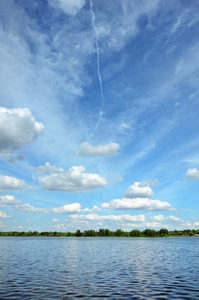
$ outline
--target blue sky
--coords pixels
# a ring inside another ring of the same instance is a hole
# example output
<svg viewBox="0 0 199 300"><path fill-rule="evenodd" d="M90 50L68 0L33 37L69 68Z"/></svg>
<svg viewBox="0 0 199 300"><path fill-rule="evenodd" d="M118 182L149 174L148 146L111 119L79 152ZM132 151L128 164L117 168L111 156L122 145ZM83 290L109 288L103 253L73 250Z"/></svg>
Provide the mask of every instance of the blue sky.
<svg viewBox="0 0 199 300"><path fill-rule="evenodd" d="M129 231L134 228L140 229L151 228L157 230L161 228L176 229L199 228L199 137L198 133L199 123L198 113L199 109L199 41L198 37L199 25L199 1L131 0L46 0L42 1L2 0L0 4L0 62L1 66L0 81L0 230L72 231L90 229L108 228L114 230L119 228Z"/></svg>

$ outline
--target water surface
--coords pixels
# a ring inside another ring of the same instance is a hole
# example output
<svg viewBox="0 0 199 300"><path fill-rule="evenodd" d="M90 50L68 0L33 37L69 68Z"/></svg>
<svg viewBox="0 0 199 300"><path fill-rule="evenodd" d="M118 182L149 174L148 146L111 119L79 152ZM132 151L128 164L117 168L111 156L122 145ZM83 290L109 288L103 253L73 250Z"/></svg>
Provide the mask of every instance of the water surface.
<svg viewBox="0 0 199 300"><path fill-rule="evenodd" d="M94 299L199 299L199 238L156 238L152 239L142 238L101 238L45 237L2 237L0 241L0 299L75 299L79 298Z"/></svg>

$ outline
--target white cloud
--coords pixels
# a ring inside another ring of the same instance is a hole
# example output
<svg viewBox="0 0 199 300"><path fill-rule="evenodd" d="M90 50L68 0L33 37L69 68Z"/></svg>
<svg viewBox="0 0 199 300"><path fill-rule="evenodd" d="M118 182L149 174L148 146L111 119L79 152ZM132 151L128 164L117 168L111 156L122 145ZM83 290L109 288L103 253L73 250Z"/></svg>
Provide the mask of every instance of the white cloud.
<svg viewBox="0 0 199 300"><path fill-rule="evenodd" d="M61 207L55 208L50 209L51 212L57 214L64 214L75 213L80 211L81 205L78 203L72 203L74 204L65 205Z"/></svg>
<svg viewBox="0 0 199 300"><path fill-rule="evenodd" d="M98 207L94 205L92 209L87 208L80 210L83 212L91 212L95 211L100 212L103 210Z"/></svg>
<svg viewBox="0 0 199 300"><path fill-rule="evenodd" d="M59 219L52 219L52 222L59 222Z"/></svg>
<svg viewBox="0 0 199 300"><path fill-rule="evenodd" d="M132 134L131 126L125 123L121 123L118 127L118 130L123 134L128 135L130 132L130 130Z"/></svg>
<svg viewBox="0 0 199 300"><path fill-rule="evenodd" d="M15 151L20 149L26 144L33 142L39 136L42 134L44 127L43 123L36 122L29 109L27 108L22 108L8 109L0 106L0 154L4 157Z"/></svg>
<svg viewBox="0 0 199 300"><path fill-rule="evenodd" d="M45 208L35 207L29 204L25 204L17 205L15 206L18 211L25 213L29 213L44 214L68 214L80 212L81 205L78 203L72 203L74 204L63 205L65 206L54 208Z"/></svg>
<svg viewBox="0 0 199 300"><path fill-rule="evenodd" d="M120 199L115 199L110 202L111 203L106 202L102 204L103 209L104 208L122 210L135 210L156 211L167 211L174 210L168 202L163 202L159 200L153 200L148 198L154 196L154 194L152 190L149 186L150 185L156 185L158 182L158 180L152 180L154 181L136 182L132 185L129 186L124 195L124 198Z"/></svg>
<svg viewBox="0 0 199 300"><path fill-rule="evenodd" d="M146 223L136 224L129 224L125 225L127 224L124 225L127 226L137 228L144 228L145 230L146 226L148 228L161 228L162 226L163 225L159 222L144 222Z"/></svg>
<svg viewBox="0 0 199 300"><path fill-rule="evenodd" d="M66 14L75 16L78 12L85 4L85 0L48 0L49 5L53 6L51 7L59 8L65 12Z"/></svg>
<svg viewBox="0 0 199 300"><path fill-rule="evenodd" d="M0 212L0 218L11 218L11 216L9 216L5 213L1 211Z"/></svg>
<svg viewBox="0 0 199 300"><path fill-rule="evenodd" d="M108 215L102 216L95 214L89 214L87 215L71 215L70 218L72 218L74 220L83 220L100 221L106 220L113 221L123 221L140 222L144 222L145 220L145 216L143 215L134 216L128 215L117 215L119 216L113 215Z"/></svg>
<svg viewBox="0 0 199 300"><path fill-rule="evenodd" d="M176 65L175 72L175 77L177 81L182 80L187 77L190 77L190 82L192 81L191 77L196 76L196 72L198 71L199 65L199 53L198 51L199 47L199 43L197 43L192 46L189 47L188 51L186 51L185 55L180 59Z"/></svg>
<svg viewBox="0 0 199 300"><path fill-rule="evenodd" d="M187 9L185 9L182 14L178 16L177 21L173 25L170 32L170 35L172 35L176 33L176 31L182 27L186 27L186 28L191 26L196 22L198 22L198 14L197 10L194 9L194 6Z"/></svg>
<svg viewBox="0 0 199 300"><path fill-rule="evenodd" d="M140 18L144 16L147 18L150 18L150 15L154 13L158 9L159 0L147 1L122 1L116 2L118 1L113 1L109 9L107 5L107 9L112 16L111 20L105 16L103 14L101 18L99 13L98 17L97 30L100 38L106 41L106 45L104 46L109 48L113 51L120 51L128 41L130 37L131 38L135 36L139 33L139 27L138 23ZM113 4L116 7L113 10Z"/></svg>
<svg viewBox="0 0 199 300"><path fill-rule="evenodd" d="M40 166L32 170L29 170L36 173L47 173L51 174L52 173L63 173L64 171L65 170L59 167L51 166L49 162L46 162L44 166Z"/></svg>
<svg viewBox="0 0 199 300"><path fill-rule="evenodd" d="M119 128L124 129L131 129L130 125L126 124L127 123L122 123L119 127Z"/></svg>
<svg viewBox="0 0 199 300"><path fill-rule="evenodd" d="M16 199L15 198L15 197L11 195L6 195L4 196L0 196L0 204L5 204L14 205L19 204L23 201Z"/></svg>
<svg viewBox="0 0 199 300"><path fill-rule="evenodd" d="M162 215L158 215L150 217L150 219L156 221L160 222L164 220L164 216Z"/></svg>
<svg viewBox="0 0 199 300"><path fill-rule="evenodd" d="M51 175L42 176L38 178L39 182L44 190L58 191L73 192L78 192L87 191L94 188L107 186L106 185L108 184L106 180L106 179L95 173L85 173L86 169L82 166L73 166L67 171L59 169L59 173L54 169L54 173L49 174ZM48 168L50 168L50 165L48 165ZM39 168L41 169L41 165Z"/></svg>
<svg viewBox="0 0 199 300"><path fill-rule="evenodd" d="M182 220L176 217L171 215L172 216L165 217L165 219L173 222L181 222Z"/></svg>
<svg viewBox="0 0 199 300"><path fill-rule="evenodd" d="M199 222L194 222L193 225L197 227L199 227Z"/></svg>
<svg viewBox="0 0 199 300"><path fill-rule="evenodd" d="M117 154L117 151L120 147L118 143L113 143L113 142L106 145L99 145L93 146L87 142L83 142L82 144L81 142L80 148L81 150L77 152L76 151L76 155L81 156L112 156Z"/></svg>
<svg viewBox="0 0 199 300"><path fill-rule="evenodd" d="M26 185L26 184L24 180L18 179L14 177L8 176L0 175L0 193L3 193L8 191L23 190L30 188Z"/></svg>
<svg viewBox="0 0 199 300"><path fill-rule="evenodd" d="M161 228L162 226L163 225L159 222L145 222L143 223L127 223L121 224L125 227L138 228L142 229L151 228Z"/></svg>
<svg viewBox="0 0 199 300"><path fill-rule="evenodd" d="M130 185L125 193L124 197L129 198L149 198L154 196L154 194L152 190L149 186L140 186L140 183L138 182L136 182L132 185Z"/></svg>
<svg viewBox="0 0 199 300"><path fill-rule="evenodd" d="M188 163L192 165L199 165L199 155L198 154L196 155L189 156L184 159L183 160L183 161Z"/></svg>
<svg viewBox="0 0 199 300"><path fill-rule="evenodd" d="M167 217L166 217L162 215L158 215L156 216L150 217L151 220L160 222L166 220L173 222L181 222L182 220L176 217L171 215Z"/></svg>
<svg viewBox="0 0 199 300"><path fill-rule="evenodd" d="M192 168L194 169L189 168L186 173L186 175L189 179L194 180L199 180L199 170L196 168Z"/></svg>
<svg viewBox="0 0 199 300"><path fill-rule="evenodd" d="M164 202L159 200L153 200L146 198L139 198L131 199L127 198L124 198L120 199L116 199L112 201L109 203L103 203L102 206L104 208L120 210L136 210L155 211L169 211L174 210L168 202Z"/></svg>
<svg viewBox="0 0 199 300"><path fill-rule="evenodd" d="M18 228L20 229L24 229L25 227L19 225Z"/></svg>
<svg viewBox="0 0 199 300"><path fill-rule="evenodd" d="M156 180L145 181L143 182L139 182L139 187L153 186L158 185L159 182L158 179L154 179Z"/></svg>

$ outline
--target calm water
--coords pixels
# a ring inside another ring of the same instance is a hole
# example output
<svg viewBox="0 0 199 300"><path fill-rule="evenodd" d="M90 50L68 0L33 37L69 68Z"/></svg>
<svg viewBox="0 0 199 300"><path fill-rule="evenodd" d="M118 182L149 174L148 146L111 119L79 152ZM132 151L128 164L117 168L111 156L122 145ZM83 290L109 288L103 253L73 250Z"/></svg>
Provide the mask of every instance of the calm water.
<svg viewBox="0 0 199 300"><path fill-rule="evenodd" d="M9 237L11 238L0 238L0 299L74 299L79 298L98 299L199 299L199 238L157 238L153 239L131 238L38 238Z"/></svg>

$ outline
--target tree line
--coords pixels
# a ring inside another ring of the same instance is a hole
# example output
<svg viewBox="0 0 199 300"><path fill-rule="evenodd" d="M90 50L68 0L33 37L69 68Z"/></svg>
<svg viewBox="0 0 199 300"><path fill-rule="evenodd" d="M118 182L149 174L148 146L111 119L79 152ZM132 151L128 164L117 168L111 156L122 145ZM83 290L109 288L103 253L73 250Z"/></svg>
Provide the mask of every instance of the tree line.
<svg viewBox="0 0 199 300"><path fill-rule="evenodd" d="M45 232L31 231L26 232L24 231L10 231L6 232L0 231L0 236L16 236L21 237L19 236L26 237L34 236L43 237L158 237L181 236L190 236L199 235L199 230L189 229L184 230L180 231L179 230L169 231L163 228L157 231L153 229L146 229L143 231L137 230L139 229L134 229L130 231L124 231L120 229L115 230L117 231L112 231L108 229L99 229L99 231L96 231L92 229L88 230L80 231L79 229L75 232L71 232L43 231Z"/></svg>

